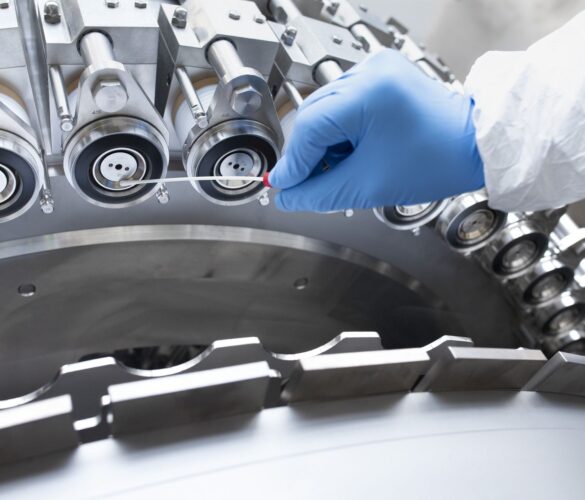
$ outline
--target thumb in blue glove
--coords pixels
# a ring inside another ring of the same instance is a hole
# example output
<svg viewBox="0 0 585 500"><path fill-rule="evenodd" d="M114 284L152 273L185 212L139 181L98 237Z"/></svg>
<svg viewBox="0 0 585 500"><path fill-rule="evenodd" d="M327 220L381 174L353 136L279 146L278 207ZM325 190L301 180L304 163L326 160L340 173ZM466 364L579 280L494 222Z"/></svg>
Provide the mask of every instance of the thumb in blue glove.
<svg viewBox="0 0 585 500"><path fill-rule="evenodd" d="M477 148L472 117L474 104L470 97L451 92L445 86L429 77L397 51L387 49L372 56L346 73L339 79L313 93L300 108L285 154L272 171L269 178L271 185L282 190L276 197L277 207L287 211L313 211L322 212L425 203L480 189L485 185L482 161ZM332 168L323 169L324 163Z"/></svg>

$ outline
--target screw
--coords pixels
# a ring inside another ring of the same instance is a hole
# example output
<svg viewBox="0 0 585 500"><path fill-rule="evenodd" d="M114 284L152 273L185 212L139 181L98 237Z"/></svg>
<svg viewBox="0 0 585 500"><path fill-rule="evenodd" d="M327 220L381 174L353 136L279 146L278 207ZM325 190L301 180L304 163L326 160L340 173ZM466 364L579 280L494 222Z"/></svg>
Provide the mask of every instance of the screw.
<svg viewBox="0 0 585 500"><path fill-rule="evenodd" d="M165 185L161 185L159 189L157 191L155 195L156 198L159 204L165 205L169 203L170 199L170 194L168 190Z"/></svg>
<svg viewBox="0 0 585 500"><path fill-rule="evenodd" d="M40 207L43 213L47 215L54 213L54 207L55 203L51 193L48 189L43 189L40 200Z"/></svg>
<svg viewBox="0 0 585 500"><path fill-rule="evenodd" d="M266 21L266 17L265 17L262 15L255 15L254 17L254 21L258 24L264 24Z"/></svg>
<svg viewBox="0 0 585 500"><path fill-rule="evenodd" d="M352 43L352 47L357 50L362 50L363 46L360 42L355 41L353 42Z"/></svg>
<svg viewBox="0 0 585 500"><path fill-rule="evenodd" d="M135 4L134 2L135 8L141 9L145 9L146 8L148 4L147 0L135 0Z"/></svg>
<svg viewBox="0 0 585 500"><path fill-rule="evenodd" d="M119 0L106 0L105 2L107 7L112 9L115 8L119 7Z"/></svg>
<svg viewBox="0 0 585 500"><path fill-rule="evenodd" d="M360 5L359 8L361 10L364 12L368 12L368 7L364 5Z"/></svg>
<svg viewBox="0 0 585 500"><path fill-rule="evenodd" d="M187 16L188 14L186 9L182 7L177 7L173 14L172 21L172 25L180 29L185 29L187 24Z"/></svg>
<svg viewBox="0 0 585 500"><path fill-rule="evenodd" d="M206 112L202 110L200 110L195 112L194 117L199 128L204 129L209 125L208 117Z"/></svg>
<svg viewBox="0 0 585 500"><path fill-rule="evenodd" d="M59 3L55 1L47 1L44 6L44 20L49 24L57 24L61 22L61 17Z"/></svg>
<svg viewBox="0 0 585 500"><path fill-rule="evenodd" d="M0 1L0 9L7 9L9 8L10 4L9 0L3 0L5 1Z"/></svg>
<svg viewBox="0 0 585 500"><path fill-rule="evenodd" d="M262 106L262 94L250 85L246 85L235 89L231 98L231 108L237 113L241 115L247 115L256 111Z"/></svg>
<svg viewBox="0 0 585 500"><path fill-rule="evenodd" d="M292 46L295 40L298 33L297 29L291 26L286 26L285 30L282 35L281 38L284 44L288 46Z"/></svg>
<svg viewBox="0 0 585 500"><path fill-rule="evenodd" d="M263 207L265 207L269 205L270 204L270 200L269 196L267 192L263 192L258 199L259 204Z"/></svg>
<svg viewBox="0 0 585 500"><path fill-rule="evenodd" d="M93 95L94 101L100 110L110 113L120 111L126 104L128 100L128 95L125 88L119 80L99 80L93 89Z"/></svg>
<svg viewBox="0 0 585 500"><path fill-rule="evenodd" d="M229 12L229 18L233 20L240 20L241 16L241 14L237 11L233 10Z"/></svg>
<svg viewBox="0 0 585 500"><path fill-rule="evenodd" d="M74 128L73 121L71 117L71 116L62 116L60 122L60 127L63 132L69 132Z"/></svg>
<svg viewBox="0 0 585 500"><path fill-rule="evenodd" d="M329 14L333 16L335 16L336 15L338 11L340 6L340 2L338 1L332 1L327 7L326 9Z"/></svg>
<svg viewBox="0 0 585 500"><path fill-rule="evenodd" d="M343 41L343 39L336 35L335 34L332 38L332 41L336 44L341 45Z"/></svg>

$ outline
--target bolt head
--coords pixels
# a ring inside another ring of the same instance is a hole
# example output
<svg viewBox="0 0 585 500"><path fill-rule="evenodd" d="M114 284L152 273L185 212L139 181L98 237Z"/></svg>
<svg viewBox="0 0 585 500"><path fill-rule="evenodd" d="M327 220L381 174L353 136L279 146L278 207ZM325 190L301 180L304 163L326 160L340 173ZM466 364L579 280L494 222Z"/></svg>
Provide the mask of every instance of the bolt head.
<svg viewBox="0 0 585 500"><path fill-rule="evenodd" d="M10 7L10 3L9 0L3 0L1 1L0 2L0 9L8 9Z"/></svg>
<svg viewBox="0 0 585 500"><path fill-rule="evenodd" d="M69 117L65 117L61 119L61 121L60 126L62 131L65 132L71 132L74 127L73 120Z"/></svg>
<svg viewBox="0 0 585 500"><path fill-rule="evenodd" d="M336 35L335 34L332 38L332 40L335 44L340 45L342 44L343 40L342 38Z"/></svg>
<svg viewBox="0 0 585 500"><path fill-rule="evenodd" d="M255 15L254 20L257 24L264 24L266 21L266 17L262 15Z"/></svg>
<svg viewBox="0 0 585 500"><path fill-rule="evenodd" d="M187 18L188 14L186 9L182 7L178 7L174 10L172 21L172 25L180 29L185 29L187 24Z"/></svg>
<svg viewBox="0 0 585 500"><path fill-rule="evenodd" d="M259 110L262 104L262 94L250 85L247 85L242 87L235 89L232 95L231 104L232 109L237 113L241 115L247 115L255 112Z"/></svg>
<svg viewBox="0 0 585 500"><path fill-rule="evenodd" d="M157 200L159 204L165 205L169 203L170 201L170 194L167 188L163 186L162 187L158 189L155 195Z"/></svg>
<svg viewBox="0 0 585 500"><path fill-rule="evenodd" d="M240 20L241 16L241 14L237 11L233 10L229 12L229 18L233 20Z"/></svg>
<svg viewBox="0 0 585 500"><path fill-rule="evenodd" d="M148 4L147 0L135 0L134 5L136 6L134 7L140 9L144 9L146 8Z"/></svg>
<svg viewBox="0 0 585 500"><path fill-rule="evenodd" d="M287 26L281 37L282 40L284 44L288 46L292 46L295 40L298 33L297 29L291 26Z"/></svg>
<svg viewBox="0 0 585 500"><path fill-rule="evenodd" d="M44 13L44 20L49 24L56 24L60 23L61 19L60 7L58 1L47 1L44 6L43 15Z"/></svg>
<svg viewBox="0 0 585 500"><path fill-rule="evenodd" d="M104 112L112 113L120 111L127 104L128 96L126 90L121 82L117 80L99 80L93 88L93 95L94 101L98 108Z"/></svg>
<svg viewBox="0 0 585 500"><path fill-rule="evenodd" d="M258 199L259 204L263 207L270 205L270 199L267 193L265 191Z"/></svg>
<svg viewBox="0 0 585 500"><path fill-rule="evenodd" d="M119 7L119 0L105 0L105 3L108 8L115 8Z"/></svg>

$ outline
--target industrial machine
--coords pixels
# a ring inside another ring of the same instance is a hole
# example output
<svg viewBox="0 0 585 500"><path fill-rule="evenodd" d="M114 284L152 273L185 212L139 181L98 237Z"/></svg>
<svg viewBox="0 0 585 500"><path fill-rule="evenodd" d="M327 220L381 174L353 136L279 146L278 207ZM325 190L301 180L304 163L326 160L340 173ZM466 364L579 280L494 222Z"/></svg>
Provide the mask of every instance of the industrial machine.
<svg viewBox="0 0 585 500"><path fill-rule="evenodd" d="M585 234L562 208L538 213L504 213L490 208L485 191L427 204L378 208L372 212L285 215L273 207L271 190L255 179L268 174L281 156L303 98L379 50L399 50L430 77L457 93L464 90L445 63L416 43L398 19L383 20L355 0L33 0L0 2L0 63L0 223L0 418L0 496L73 498L118 495L129 497L160 494L167 488L182 493L198 481L203 496L232 497L238 483L243 496L266 496L284 469L297 478L283 498L316 496L332 479L314 479L320 459L338 472L329 496L354 499L358 491L381 497L380 466L410 453L395 444L421 438L420 452L442 462L452 458L437 450L480 442L522 464L518 475L536 466L541 452L522 441L539 439L567 465L558 476L569 492L579 477L570 448L583 441L585 381ZM441 498L470 498L468 486L447 495L452 475L432 472L433 480L409 490L410 471L393 479L402 499L442 491ZM343 454L356 449L368 473ZM488 498L503 497L493 482L485 483ZM530 489L532 498L551 496L552 488ZM273 478L261 485L251 479L255 473ZM452 462L466 474L468 463L459 457ZM393 417L406 431L387 428ZM493 442L482 442L486 430L493 432ZM485 469L493 454L477 459ZM360 477L350 482L352 466ZM570 430L556 440L558 429Z"/></svg>

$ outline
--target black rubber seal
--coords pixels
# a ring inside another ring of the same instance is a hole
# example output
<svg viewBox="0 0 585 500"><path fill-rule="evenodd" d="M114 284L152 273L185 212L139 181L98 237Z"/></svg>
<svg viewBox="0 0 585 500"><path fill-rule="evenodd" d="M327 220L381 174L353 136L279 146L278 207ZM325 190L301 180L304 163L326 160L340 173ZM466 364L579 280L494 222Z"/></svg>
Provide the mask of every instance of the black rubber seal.
<svg viewBox="0 0 585 500"><path fill-rule="evenodd" d="M507 214L497 210L489 209L487 200L475 206L471 209L465 210L462 212L452 221L447 230L446 238L450 245L458 249L464 249L476 246L486 242L490 239L503 227L507 220ZM490 231L480 238L468 241L462 241L458 235L458 230L461 223L476 210L490 210L494 215L494 223Z"/></svg>
<svg viewBox="0 0 585 500"><path fill-rule="evenodd" d="M537 232L525 235L509 243L500 250L494 259L492 267L495 273L501 275L511 275L525 270L533 265L542 258L548 247L549 238L545 234ZM536 246L537 251L532 259L520 268L511 270L506 268L503 263L503 259L507 252L514 246L525 241L532 241Z"/></svg>
<svg viewBox="0 0 585 500"><path fill-rule="evenodd" d="M84 194L99 202L112 205L128 203L141 198L146 194L157 189L157 184L145 185L122 196L118 191L115 196L109 196L102 187L97 184L92 175L93 164L101 155L107 151L118 148L125 148L136 151L143 155L146 162L146 169L144 180L161 178L164 171L162 155L153 143L140 136L124 133L106 135L95 141L85 148L79 156L74 167L74 176L77 184Z"/></svg>
<svg viewBox="0 0 585 500"><path fill-rule="evenodd" d="M557 335L566 331L569 331L576 327L578 324L582 322L585 316L585 304L577 303L559 311L550 318L545 324L543 329L545 334L550 335ZM570 326L566 328L561 331L552 330L551 326L555 319L560 315L566 312L568 310L576 310L578 314L574 322Z"/></svg>
<svg viewBox="0 0 585 500"><path fill-rule="evenodd" d="M277 160L277 154L274 150L270 142L256 135L250 134L244 134L231 137L224 140L213 146L201 160L197 168L195 175L200 176L210 176L215 175L213 171L216 164L220 159L232 152L243 149L250 149L256 152L264 162L262 169L258 176L262 176L263 174L272 170L276 164ZM231 202L244 200L260 193L264 188L263 184L259 182L256 188L242 192L234 190L228 194L221 191L214 181L202 181L200 184L201 188L208 196L219 201Z"/></svg>
<svg viewBox="0 0 585 500"><path fill-rule="evenodd" d="M540 276L535 280L530 285L526 290L523 297L523 301L529 304L534 305L546 302L558 296L566 290L574 278L574 274L573 270L567 267L562 267L546 273ZM548 297L543 300L536 298L533 292L536 287L545 280L558 274L561 278L565 286L561 289L558 292L555 296Z"/></svg>
<svg viewBox="0 0 585 500"><path fill-rule="evenodd" d="M24 208L35 195L37 181L33 166L31 165L19 155L10 150L0 149L0 163L12 171L16 175L18 184L17 188L16 199L4 208L0 204L0 218L11 216Z"/></svg>

